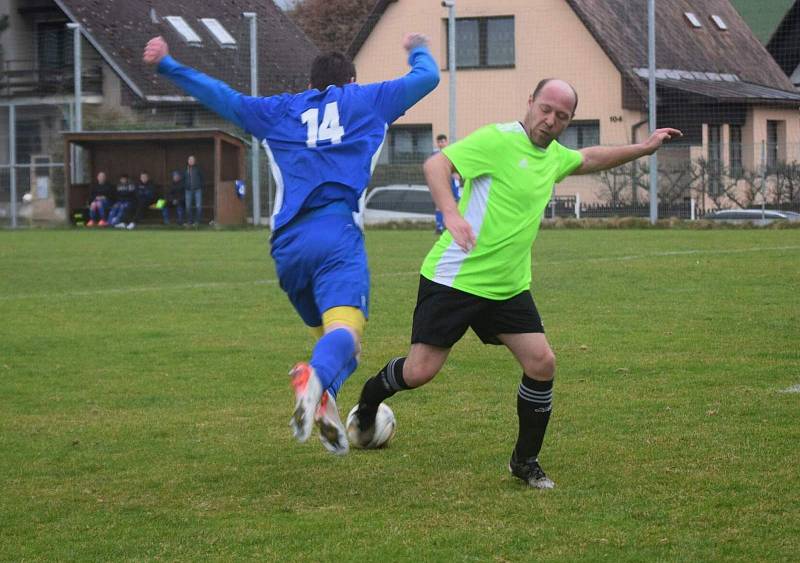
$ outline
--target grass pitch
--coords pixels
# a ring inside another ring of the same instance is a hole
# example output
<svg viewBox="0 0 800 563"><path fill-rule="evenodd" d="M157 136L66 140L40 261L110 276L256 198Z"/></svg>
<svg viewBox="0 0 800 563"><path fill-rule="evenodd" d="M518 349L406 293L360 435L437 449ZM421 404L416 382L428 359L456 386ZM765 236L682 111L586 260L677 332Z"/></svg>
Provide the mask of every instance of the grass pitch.
<svg viewBox="0 0 800 563"><path fill-rule="evenodd" d="M389 402L398 417L398 432L389 449L333 457L313 438L305 446L292 442L287 425L293 403L286 373L293 362L306 358L313 343L276 283L264 232L144 232L37 231L0 234L0 560L214 560L349 561L796 560L800 551L800 393L783 392L800 384L800 231L547 231L541 232L534 251L534 294L558 360L554 415L540 461L558 485L554 491L531 491L509 476L506 465L516 434L515 393L521 371L504 348L482 346L471 332L456 347L442 373L425 389L398 395ZM340 408L349 411L365 379L407 348L419 266L434 237L425 231L371 231L367 234L373 280L372 307L362 364L340 394Z"/></svg>

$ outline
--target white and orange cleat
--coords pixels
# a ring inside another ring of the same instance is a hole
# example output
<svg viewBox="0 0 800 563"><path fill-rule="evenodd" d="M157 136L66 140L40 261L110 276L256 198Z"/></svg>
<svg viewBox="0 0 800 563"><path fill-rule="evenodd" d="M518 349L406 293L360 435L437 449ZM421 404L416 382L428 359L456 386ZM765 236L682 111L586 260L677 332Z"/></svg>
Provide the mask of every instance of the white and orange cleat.
<svg viewBox="0 0 800 563"><path fill-rule="evenodd" d="M323 395L315 415L315 422L319 427L320 439L324 447L333 454L340 455L348 454L349 446L346 430L340 418L334 397L327 390Z"/></svg>
<svg viewBox="0 0 800 563"><path fill-rule="evenodd" d="M308 363L300 362L294 366L289 373L296 398L295 410L289 424L296 439L301 443L306 441L309 437L314 423L315 415L323 394L323 389L314 369Z"/></svg>

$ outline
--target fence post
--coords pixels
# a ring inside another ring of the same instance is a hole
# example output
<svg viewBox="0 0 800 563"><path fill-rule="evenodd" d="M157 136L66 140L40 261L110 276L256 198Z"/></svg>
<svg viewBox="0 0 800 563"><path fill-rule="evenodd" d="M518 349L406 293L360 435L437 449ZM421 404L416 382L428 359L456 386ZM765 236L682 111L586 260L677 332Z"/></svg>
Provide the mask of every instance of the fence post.
<svg viewBox="0 0 800 563"><path fill-rule="evenodd" d="M456 25L455 0L446 0L442 2L442 6L447 7L448 11L448 70L449 92L449 142L454 143L457 139L457 125L456 98L457 94L456 83Z"/></svg>
<svg viewBox="0 0 800 563"><path fill-rule="evenodd" d="M696 202L695 198L691 198L690 201L690 220L692 221L696 220Z"/></svg>
<svg viewBox="0 0 800 563"><path fill-rule="evenodd" d="M253 213L253 223L254 227L259 225L261 220L260 181L260 152L261 148L259 140L255 135L251 135L251 182ZM257 25L255 12L243 12L242 17L249 19L250 43L250 70L251 96L258 97L258 72Z"/></svg>
<svg viewBox="0 0 800 563"><path fill-rule="evenodd" d="M648 72L649 76L648 85L649 127L651 134L657 129L656 66L656 49L655 0L648 0ZM658 217L658 158L655 152L650 157L650 178L649 184L650 206L650 224L656 224Z"/></svg>
<svg viewBox="0 0 800 563"><path fill-rule="evenodd" d="M72 131L79 132L83 131L82 108L82 65L81 24L71 22L66 25L73 32L73 70L74 82L73 86L74 90L74 119L72 125ZM77 145L71 145L71 151L69 156L71 163L71 181L76 184L82 180L82 165L80 161L81 154Z"/></svg>
<svg viewBox="0 0 800 563"><path fill-rule="evenodd" d="M577 219L581 219L581 203L580 194L576 192L575 210L575 214Z"/></svg>
<svg viewBox="0 0 800 563"><path fill-rule="evenodd" d="M762 221L765 221L765 211L766 193L767 171L767 164L766 147L765 140L762 139L761 146L762 181L761 186L762 206Z"/></svg>
<svg viewBox="0 0 800 563"><path fill-rule="evenodd" d="M68 23L67 27L73 31L73 64L75 109L75 118L73 130L80 133L83 129L82 110L82 65L81 24L77 23Z"/></svg>
<svg viewBox="0 0 800 563"><path fill-rule="evenodd" d="M11 229L17 229L17 194L16 161L17 157L16 152L16 105L12 102L9 106L9 156L10 172L9 176L10 180L10 201Z"/></svg>

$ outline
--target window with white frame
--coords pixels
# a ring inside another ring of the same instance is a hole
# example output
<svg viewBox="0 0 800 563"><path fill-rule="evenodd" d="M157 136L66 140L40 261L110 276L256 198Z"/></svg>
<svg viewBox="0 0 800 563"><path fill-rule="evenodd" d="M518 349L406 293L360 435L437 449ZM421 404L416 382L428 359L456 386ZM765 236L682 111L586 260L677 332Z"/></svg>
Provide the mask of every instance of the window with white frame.
<svg viewBox="0 0 800 563"><path fill-rule="evenodd" d="M700 20L695 13L691 12L684 12L684 15L691 25L695 28L701 28L702 24Z"/></svg>
<svg viewBox="0 0 800 563"><path fill-rule="evenodd" d="M171 25L176 32L180 34L185 41L190 44L199 45L202 41L201 37L197 34L181 16L166 16L164 19Z"/></svg>
<svg viewBox="0 0 800 563"><path fill-rule="evenodd" d="M235 47L237 43L235 39L217 19L213 18L200 18L200 20L209 32L222 47Z"/></svg>
<svg viewBox="0 0 800 563"><path fill-rule="evenodd" d="M728 27L726 23L720 16L716 15L711 15L711 18L714 23L719 30L724 31L728 30Z"/></svg>

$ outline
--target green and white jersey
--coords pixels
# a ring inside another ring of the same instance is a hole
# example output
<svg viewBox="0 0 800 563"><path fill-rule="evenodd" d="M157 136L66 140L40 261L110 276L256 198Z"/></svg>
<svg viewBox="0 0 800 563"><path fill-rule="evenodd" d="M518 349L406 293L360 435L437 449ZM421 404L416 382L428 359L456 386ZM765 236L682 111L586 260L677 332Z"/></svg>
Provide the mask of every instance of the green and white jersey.
<svg viewBox="0 0 800 563"><path fill-rule="evenodd" d="M531 249L554 186L582 164L582 155L553 141L546 150L532 144L520 122L487 125L463 139L442 150L466 182L458 210L470 224L476 237L476 246L468 253L462 252L447 230L428 253L420 273L429 280L475 295L495 300L507 299L531 288Z"/></svg>

